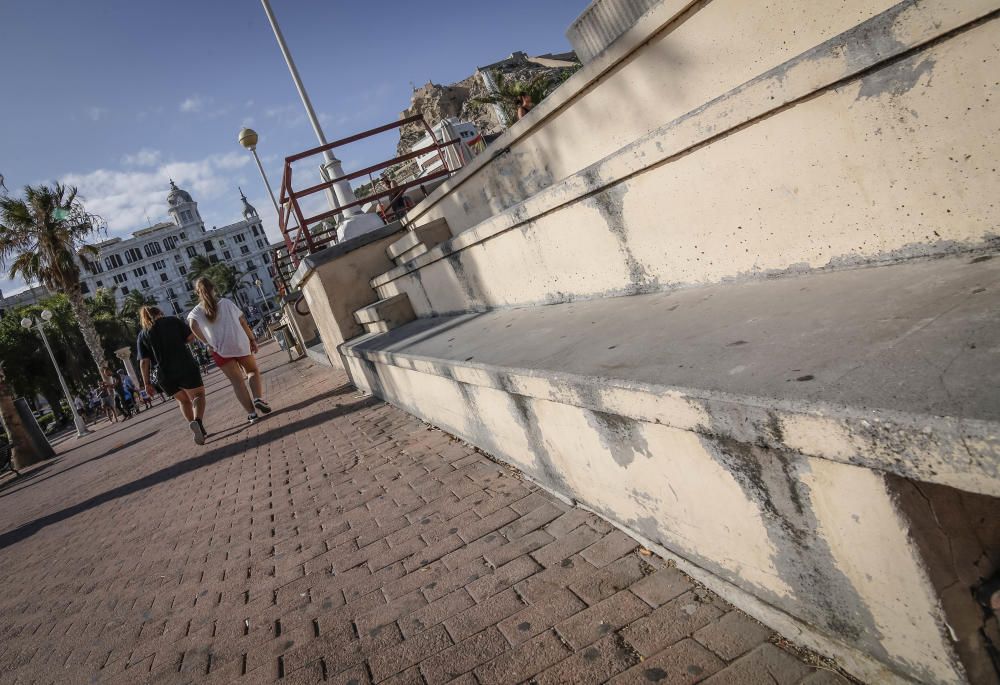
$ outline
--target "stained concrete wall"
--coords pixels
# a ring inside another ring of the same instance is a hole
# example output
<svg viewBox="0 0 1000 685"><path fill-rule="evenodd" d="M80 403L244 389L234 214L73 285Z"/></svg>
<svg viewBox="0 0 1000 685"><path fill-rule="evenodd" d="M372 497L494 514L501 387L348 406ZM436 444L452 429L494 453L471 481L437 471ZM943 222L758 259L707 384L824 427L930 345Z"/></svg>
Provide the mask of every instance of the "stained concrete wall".
<svg viewBox="0 0 1000 685"><path fill-rule="evenodd" d="M485 375L472 369L443 369L428 373L349 354L346 359L355 383L460 437L524 471L528 476L561 495L580 502L707 572L716 590L797 640L837 656L845 667L868 682L964 683L963 671L949 645L947 623L919 550L911 539L908 520L900 513L885 475L866 468L809 457L790 450L777 450L566 403L532 397L466 380ZM552 396L573 397L569 386ZM746 604L746 595L763 600L763 604Z"/></svg>
<svg viewBox="0 0 1000 685"><path fill-rule="evenodd" d="M332 365L341 368L342 362L336 346L362 334L365 329L354 319L354 311L375 302L378 298L375 292L363 284L392 265L384 250L406 232L397 221L380 229L326 248L308 257L301 262L293 277L293 287L301 290Z"/></svg>
<svg viewBox="0 0 1000 685"><path fill-rule="evenodd" d="M498 159L451 180L417 208L416 222L444 215L457 237L372 281L383 297L407 292L418 316L625 294L731 279L961 250L995 241L1000 207L992 201L999 178L992 160L1000 157L1000 93L994 76L1000 69L1000 1L903 2L878 15L889 3L869 1L831 4L793 3L776 14L767 2L718 0L694 6L623 63L603 74L545 122L522 120L523 140L504 157L524 157L520 167ZM472 184L480 174L496 175L491 183ZM556 183L554 179L607 155Z"/></svg>

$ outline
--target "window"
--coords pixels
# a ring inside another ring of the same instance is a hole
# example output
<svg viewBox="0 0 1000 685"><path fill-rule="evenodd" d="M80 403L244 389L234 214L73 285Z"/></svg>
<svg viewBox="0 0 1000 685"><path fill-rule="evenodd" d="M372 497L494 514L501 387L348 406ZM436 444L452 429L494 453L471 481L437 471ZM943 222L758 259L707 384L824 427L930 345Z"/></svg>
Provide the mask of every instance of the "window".
<svg viewBox="0 0 1000 685"><path fill-rule="evenodd" d="M264 241L260 239L259 238L256 242L258 248L260 249L264 249L265 245Z"/></svg>
<svg viewBox="0 0 1000 685"><path fill-rule="evenodd" d="M142 260L142 255L141 251L137 248L130 248L125 251L125 258L128 263L134 263Z"/></svg>
<svg viewBox="0 0 1000 685"><path fill-rule="evenodd" d="M218 256L214 254L209 256L209 260L211 264L214 264L219 262L219 260Z"/></svg>
<svg viewBox="0 0 1000 685"><path fill-rule="evenodd" d="M168 294L168 298L172 299L176 297L176 294L173 288L168 288L167 292Z"/></svg>
<svg viewBox="0 0 1000 685"><path fill-rule="evenodd" d="M129 287L123 286L121 290L123 295L127 295L130 291Z"/></svg>
<svg viewBox="0 0 1000 685"><path fill-rule="evenodd" d="M179 271L181 275L185 275L187 272L187 270L185 266L180 266L179 269Z"/></svg>
<svg viewBox="0 0 1000 685"><path fill-rule="evenodd" d="M167 282L168 280L168 275L164 273L162 273L161 272L160 277L161 282Z"/></svg>
<svg viewBox="0 0 1000 685"><path fill-rule="evenodd" d="M246 266L248 271L253 271L251 270L255 269L256 265L253 260L254 259L250 259L246 261Z"/></svg>
<svg viewBox="0 0 1000 685"><path fill-rule="evenodd" d="M228 251L224 251L223 254L223 258L226 260L230 260L231 258L231 253Z"/></svg>
<svg viewBox="0 0 1000 685"><path fill-rule="evenodd" d="M193 287L191 283L189 282L185 282L185 290L189 292L193 290Z"/></svg>
<svg viewBox="0 0 1000 685"><path fill-rule="evenodd" d="M250 250L248 246L244 245L242 245L240 249L241 249L241 254L249 254Z"/></svg>
<svg viewBox="0 0 1000 685"><path fill-rule="evenodd" d="M271 278L274 278L276 274L273 266L268 266L267 269L268 273Z"/></svg>
<svg viewBox="0 0 1000 685"><path fill-rule="evenodd" d="M244 243L246 239L244 235L242 234L236 234L234 237L235 242L238 243Z"/></svg>
<svg viewBox="0 0 1000 685"><path fill-rule="evenodd" d="M218 241L220 246L225 246L226 244L225 240L221 238L220 237Z"/></svg>
<svg viewBox="0 0 1000 685"><path fill-rule="evenodd" d="M189 223L192 219L192 214L191 210L183 210L180 215L181 221L184 223Z"/></svg>
<svg viewBox="0 0 1000 685"><path fill-rule="evenodd" d="M258 228L257 226L253 226L252 228L252 232L254 236L258 236Z"/></svg>
<svg viewBox="0 0 1000 685"><path fill-rule="evenodd" d="M82 294L88 294L89 292L89 287L86 282L81 282L80 286L80 290Z"/></svg>
<svg viewBox="0 0 1000 685"><path fill-rule="evenodd" d="M147 290L150 288L148 280L142 279L141 284L142 288Z"/></svg>
<svg viewBox="0 0 1000 685"><path fill-rule="evenodd" d="M144 245L144 250L147 257L151 257L162 252L162 246L157 242L151 242Z"/></svg>
<svg viewBox="0 0 1000 685"><path fill-rule="evenodd" d="M198 254L196 248L193 246L188 246L187 249L187 255L192 258L197 256Z"/></svg>
<svg viewBox="0 0 1000 685"><path fill-rule="evenodd" d="M266 252L261 255L262 263L266 264L270 263L270 254Z"/></svg>
<svg viewBox="0 0 1000 685"><path fill-rule="evenodd" d="M108 269L114 269L123 266L123 261L120 255L115 254L113 255L108 255L105 259L105 264Z"/></svg>
<svg viewBox="0 0 1000 685"><path fill-rule="evenodd" d="M215 247L211 239L204 241L204 245L207 252L213 252L215 251Z"/></svg>
<svg viewBox="0 0 1000 685"><path fill-rule="evenodd" d="M178 238L175 236L169 236L163 240L163 244L166 250L172 250L176 248L178 243Z"/></svg>
<svg viewBox="0 0 1000 685"><path fill-rule="evenodd" d="M144 275L146 275L147 272L146 267L142 266L134 269L133 268L133 272L136 277L140 277Z"/></svg>
<svg viewBox="0 0 1000 685"><path fill-rule="evenodd" d="M104 268L98 260L91 260L87 259L84 263L87 269L91 274L95 274L103 272Z"/></svg>
<svg viewBox="0 0 1000 685"><path fill-rule="evenodd" d="M154 270L161 270L165 268L167 263L163 260L159 260L155 262L154 262L152 266L153 266Z"/></svg>
<svg viewBox="0 0 1000 685"><path fill-rule="evenodd" d="M179 254L175 254L174 257L174 261L178 263L182 262L182 256Z"/></svg>
<svg viewBox="0 0 1000 685"><path fill-rule="evenodd" d="M185 232L181 232L179 235L181 241L186 240L186 234Z"/></svg>
<svg viewBox="0 0 1000 685"><path fill-rule="evenodd" d="M95 284L97 288L101 288L103 287L103 283L101 280L97 280L95 283Z"/></svg>
<svg viewBox="0 0 1000 685"><path fill-rule="evenodd" d="M127 273L122 273L114 275L113 279L116 284L121 284L127 282Z"/></svg>

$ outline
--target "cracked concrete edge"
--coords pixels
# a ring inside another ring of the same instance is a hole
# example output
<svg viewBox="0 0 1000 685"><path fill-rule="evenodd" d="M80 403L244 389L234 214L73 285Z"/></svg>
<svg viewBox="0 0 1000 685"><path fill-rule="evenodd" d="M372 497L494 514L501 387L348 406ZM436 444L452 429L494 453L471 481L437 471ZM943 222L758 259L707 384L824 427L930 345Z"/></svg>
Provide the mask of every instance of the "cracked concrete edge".
<svg viewBox="0 0 1000 685"><path fill-rule="evenodd" d="M452 379L457 382L501 390L511 394L562 403L642 421L771 448L788 449L808 456L859 466L986 495L1000 496L1000 426L993 422L964 418L918 415L882 409L849 407L818 401L798 401L746 396L689 388L667 387L600 377L499 367L475 362L461 362L364 349L366 343L378 336L366 336L341 345L341 354L373 362Z"/></svg>
<svg viewBox="0 0 1000 685"><path fill-rule="evenodd" d="M797 645L831 658L841 667L853 676L867 682L888 685L912 685L919 682L892 671L884 664L815 630L802 621L773 606L722 578L704 569L609 517L605 514L576 501L575 506L596 514L659 556L675 563L677 568L728 602Z"/></svg>
<svg viewBox="0 0 1000 685"><path fill-rule="evenodd" d="M752 122L771 115L819 92L851 79L859 78L863 73L982 20L1000 10L997 0L971 0L956 8L939 1L921 3L907 0L894 7L756 77L652 132L612 154L433 248L405 265L393 268L371 280L371 287L378 288L474 245L521 226L628 179L632 176L665 163L689 150L726 136ZM861 58L850 56L851 50L873 33L893 36L895 42L884 51L870 51Z"/></svg>

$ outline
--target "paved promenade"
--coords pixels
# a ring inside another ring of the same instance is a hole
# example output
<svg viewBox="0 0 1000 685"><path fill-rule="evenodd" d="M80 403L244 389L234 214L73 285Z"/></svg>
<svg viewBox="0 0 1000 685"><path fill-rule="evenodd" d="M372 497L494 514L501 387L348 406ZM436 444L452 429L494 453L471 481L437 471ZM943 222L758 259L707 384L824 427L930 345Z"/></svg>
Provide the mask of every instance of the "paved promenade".
<svg viewBox="0 0 1000 685"><path fill-rule="evenodd" d="M0 683L445 683L780 683L847 683L829 670L813 668L780 647L781 640L593 515L568 507L451 437L375 399L359 397L343 375L302 361L292 363L271 343L262 352L273 415L249 427L219 371L208 375L208 443L198 448L174 407L162 404L126 423L101 425L93 437L61 442L57 458L0 487Z"/></svg>

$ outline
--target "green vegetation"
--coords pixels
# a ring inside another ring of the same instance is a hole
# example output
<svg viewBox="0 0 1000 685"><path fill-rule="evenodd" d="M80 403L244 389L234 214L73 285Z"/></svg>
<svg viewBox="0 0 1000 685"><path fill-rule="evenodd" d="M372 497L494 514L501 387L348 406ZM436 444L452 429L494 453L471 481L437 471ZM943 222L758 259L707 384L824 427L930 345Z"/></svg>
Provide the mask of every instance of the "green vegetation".
<svg viewBox="0 0 1000 685"><path fill-rule="evenodd" d="M25 281L42 283L52 292L65 293L83 336L83 342L98 368L103 364L103 345L85 303L80 286L80 269L78 259L85 264L97 255L97 249L85 242L107 230L103 219L86 211L78 196L76 188L56 183L51 185L25 186L23 198L8 196L0 197L0 263L7 267L11 278L22 277Z"/></svg>

